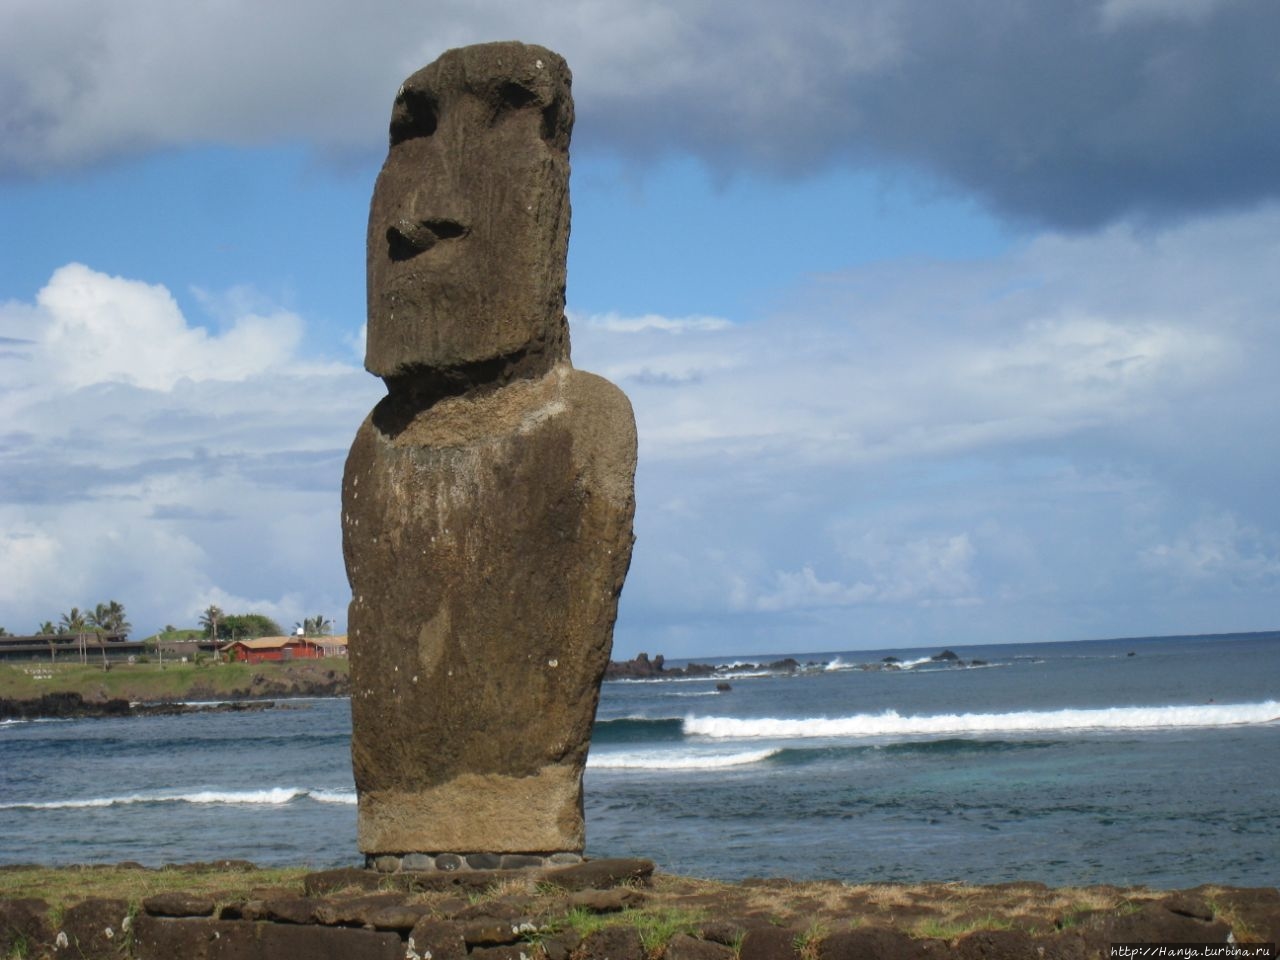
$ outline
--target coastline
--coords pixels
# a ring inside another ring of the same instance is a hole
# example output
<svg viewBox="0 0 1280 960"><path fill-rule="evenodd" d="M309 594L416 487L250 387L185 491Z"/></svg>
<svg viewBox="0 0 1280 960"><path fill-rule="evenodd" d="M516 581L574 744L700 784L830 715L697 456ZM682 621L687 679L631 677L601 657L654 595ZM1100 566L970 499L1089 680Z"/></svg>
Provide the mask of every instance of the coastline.
<svg viewBox="0 0 1280 960"><path fill-rule="evenodd" d="M152 715L268 708L268 703L292 699L349 696L349 664L344 658L254 664L232 663L113 664L107 672L97 666L73 664L51 666L41 663L0 664L0 720L58 719Z"/></svg>
<svg viewBox="0 0 1280 960"><path fill-rule="evenodd" d="M1206 886L1180 892L1106 886L1051 888L1038 883L901 885L755 879L732 883L656 874L651 860L602 858L567 867L522 871L461 870L450 872L383 874L355 867L311 873L304 869L262 870L240 860L149 869L133 864L52 868L0 866L0 956L117 958L350 956L355 958L529 960L838 960L842 958L1103 958L1114 943L1274 944L1280 937L1280 889Z"/></svg>

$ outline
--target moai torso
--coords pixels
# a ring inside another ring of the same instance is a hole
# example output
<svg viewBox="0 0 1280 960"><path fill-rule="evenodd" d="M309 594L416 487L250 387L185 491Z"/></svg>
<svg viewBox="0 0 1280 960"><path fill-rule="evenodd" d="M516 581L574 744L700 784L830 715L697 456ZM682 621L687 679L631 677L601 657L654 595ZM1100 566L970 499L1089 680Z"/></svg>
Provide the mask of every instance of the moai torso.
<svg viewBox="0 0 1280 960"><path fill-rule="evenodd" d="M549 854L581 851L584 842L581 779L632 539L635 428L629 403L616 386L570 367L563 307L568 228L568 144L572 121L569 71L559 56L539 47L503 42L450 51L405 81L394 103L389 154L374 191L368 237L368 369L386 380L389 393L360 428L349 455L343 483L344 554L353 594L349 617L353 727L352 750L359 804L358 845L368 856L419 854Z"/></svg>

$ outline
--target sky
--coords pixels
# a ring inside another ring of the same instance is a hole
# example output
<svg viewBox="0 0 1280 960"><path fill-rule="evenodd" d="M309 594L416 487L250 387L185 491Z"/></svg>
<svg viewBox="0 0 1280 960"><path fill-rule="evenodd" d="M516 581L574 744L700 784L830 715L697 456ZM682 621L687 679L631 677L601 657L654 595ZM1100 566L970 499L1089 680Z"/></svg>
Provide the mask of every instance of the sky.
<svg viewBox="0 0 1280 960"><path fill-rule="evenodd" d="M625 0L320 0L304 3L0 0L0 627L22 634L74 607L119 599L140 638L168 624L191 625L208 604L294 623L320 613L344 631L349 594L340 552L339 483L347 446L384 387L363 370L365 220L398 82L452 46L510 38L561 52L574 72L573 215L567 297L575 366L608 376L631 396L640 433L635 549L615 632L615 654L679 657L927 647L1280 628L1280 88L1280 6L1269 0L1074 0L1026 5L984 0Z"/></svg>

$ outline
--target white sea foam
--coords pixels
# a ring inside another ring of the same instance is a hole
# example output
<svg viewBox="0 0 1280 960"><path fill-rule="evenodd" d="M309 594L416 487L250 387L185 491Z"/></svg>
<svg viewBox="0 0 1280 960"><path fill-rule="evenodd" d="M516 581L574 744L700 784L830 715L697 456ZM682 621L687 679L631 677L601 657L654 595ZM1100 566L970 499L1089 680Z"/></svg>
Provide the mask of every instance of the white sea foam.
<svg viewBox="0 0 1280 960"><path fill-rule="evenodd" d="M309 793L310 798L318 802L351 805L357 804L357 794L353 791L348 792L338 791L312 790Z"/></svg>
<svg viewBox="0 0 1280 960"><path fill-rule="evenodd" d="M599 769L691 770L705 770L747 765L761 762L778 753L776 748L727 754L695 754L675 752L643 752L591 755L587 767Z"/></svg>
<svg viewBox="0 0 1280 960"><path fill-rule="evenodd" d="M356 804L355 792L282 787L263 790L236 791L232 790L209 790L178 794L165 793L135 794L126 796L37 802L0 803L0 809L22 809L43 810L72 809L166 803L213 804L239 804L281 806L303 797L325 803Z"/></svg>
<svg viewBox="0 0 1280 960"><path fill-rule="evenodd" d="M1121 707L980 714L948 714L929 716L903 716L894 711L836 718L744 719L725 717L686 717L682 731L687 735L721 739L870 737L892 735L951 735L975 733L1010 733L1085 730L1135 730L1177 727L1210 727L1280 721L1280 702L1273 700L1254 704L1216 704L1185 706Z"/></svg>

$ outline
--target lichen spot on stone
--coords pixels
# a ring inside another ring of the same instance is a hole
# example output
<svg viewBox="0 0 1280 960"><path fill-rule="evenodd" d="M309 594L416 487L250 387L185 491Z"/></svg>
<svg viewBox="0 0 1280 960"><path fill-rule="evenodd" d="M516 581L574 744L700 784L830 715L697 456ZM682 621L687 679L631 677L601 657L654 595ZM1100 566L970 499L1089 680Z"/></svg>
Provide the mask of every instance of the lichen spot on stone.
<svg viewBox="0 0 1280 960"><path fill-rule="evenodd" d="M544 69L544 64L541 59L535 59L535 65L536 69Z"/></svg>
<svg viewBox="0 0 1280 960"><path fill-rule="evenodd" d="M558 659L549 659L548 662L548 666L552 668L558 668Z"/></svg>

